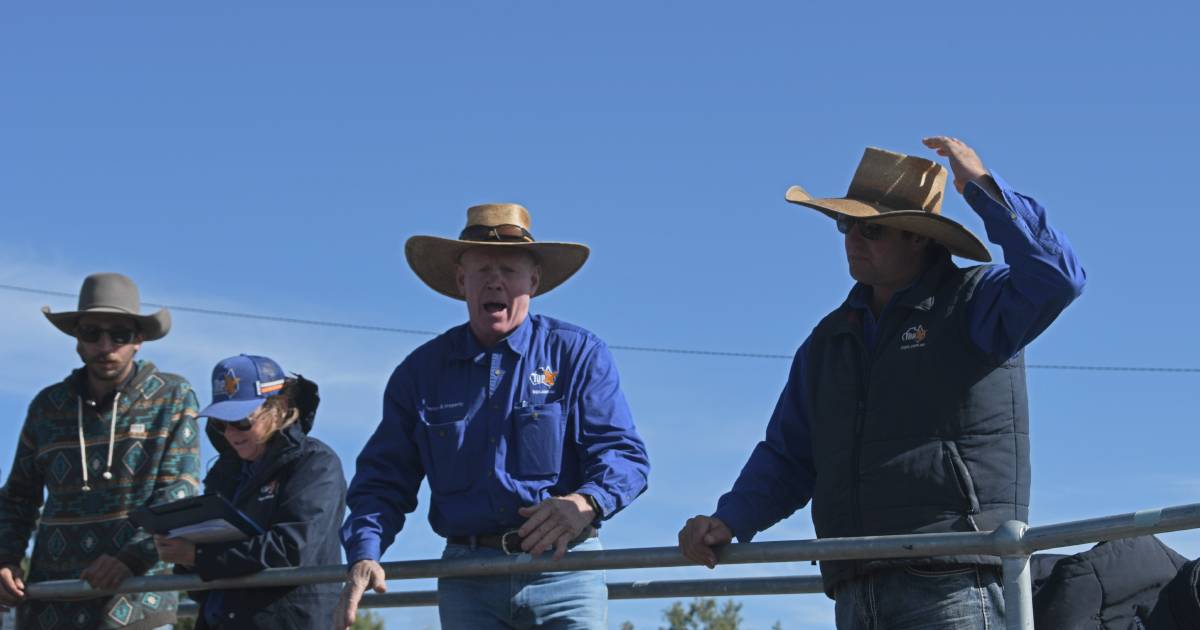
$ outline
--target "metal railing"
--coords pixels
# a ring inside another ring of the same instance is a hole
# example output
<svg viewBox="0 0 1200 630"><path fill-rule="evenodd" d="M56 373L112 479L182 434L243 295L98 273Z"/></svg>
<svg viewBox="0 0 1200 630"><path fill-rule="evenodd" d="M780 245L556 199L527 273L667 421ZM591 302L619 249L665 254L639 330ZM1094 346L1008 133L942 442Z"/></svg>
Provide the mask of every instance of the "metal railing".
<svg viewBox="0 0 1200 630"><path fill-rule="evenodd" d="M1200 528L1200 503L1034 527L1010 520L991 532L942 533L731 544L717 551L719 564L737 564L902 558L968 554L999 556L1002 562L1007 629L1033 630L1033 618L1029 558L1034 552L1067 546L1142 535ZM388 580L475 576L490 576L553 571L608 570L693 566L672 546L570 553L562 559L534 558L526 554L498 558L400 561L381 564ZM88 598L120 593L268 587L343 582L348 568L342 565L273 569L238 578L203 581L196 575L145 576L126 579L116 590L94 590L82 580L61 580L27 584L27 597L44 600ZM800 576L791 578L763 578L623 583L610 585L610 599L715 595L740 595L821 592L819 578ZM368 596L363 605L375 607L435 605L436 593L429 591Z"/></svg>

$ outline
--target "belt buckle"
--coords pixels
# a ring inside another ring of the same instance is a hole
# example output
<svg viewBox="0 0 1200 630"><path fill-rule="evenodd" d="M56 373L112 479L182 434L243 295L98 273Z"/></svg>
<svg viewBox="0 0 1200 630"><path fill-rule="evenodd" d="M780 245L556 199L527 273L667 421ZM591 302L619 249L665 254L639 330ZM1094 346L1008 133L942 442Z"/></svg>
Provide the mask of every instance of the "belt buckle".
<svg viewBox="0 0 1200 630"><path fill-rule="evenodd" d="M500 546L502 551L507 555L517 555L525 552L520 549L520 545L522 540L517 530L513 529L508 531L501 535L500 540ZM509 539L511 535L515 540L515 550L509 550Z"/></svg>

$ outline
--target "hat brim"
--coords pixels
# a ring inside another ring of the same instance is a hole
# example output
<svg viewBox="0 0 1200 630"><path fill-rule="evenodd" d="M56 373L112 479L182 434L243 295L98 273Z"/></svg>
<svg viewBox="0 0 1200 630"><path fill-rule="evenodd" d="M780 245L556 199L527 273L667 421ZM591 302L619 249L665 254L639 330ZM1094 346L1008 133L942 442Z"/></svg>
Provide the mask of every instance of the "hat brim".
<svg viewBox="0 0 1200 630"><path fill-rule="evenodd" d="M53 313L48 306L43 306L41 310L48 321L61 331L70 336L75 336L79 318L85 315L94 314L104 314L117 315L129 318L136 322L143 341L152 341L160 339L167 335L171 327L171 317L169 311L164 308L150 315L139 315L122 309L111 307L97 307L81 311L74 311Z"/></svg>
<svg viewBox="0 0 1200 630"><path fill-rule="evenodd" d="M897 209L869 202L848 198L810 198L798 187L789 190L785 198L788 202L815 209L832 218L842 215L849 216L926 236L946 247L952 254L965 258L982 262L990 262L992 258L983 242L967 228L947 217L918 209Z"/></svg>
<svg viewBox="0 0 1200 630"><path fill-rule="evenodd" d="M206 417L229 422L235 422L246 418L264 404L265 400L253 399L251 400L229 400L211 404L200 411L196 417Z"/></svg>
<svg viewBox="0 0 1200 630"><path fill-rule="evenodd" d="M456 267L463 252L476 248L499 248L528 251L537 259L540 269L540 281L535 295L542 295L562 284L579 270L589 257L590 251L586 245L576 243L556 242L489 242L467 241L430 236L412 236L405 243L405 253L408 264L420 279L432 289L446 296L461 300L465 299L458 288L456 278Z"/></svg>

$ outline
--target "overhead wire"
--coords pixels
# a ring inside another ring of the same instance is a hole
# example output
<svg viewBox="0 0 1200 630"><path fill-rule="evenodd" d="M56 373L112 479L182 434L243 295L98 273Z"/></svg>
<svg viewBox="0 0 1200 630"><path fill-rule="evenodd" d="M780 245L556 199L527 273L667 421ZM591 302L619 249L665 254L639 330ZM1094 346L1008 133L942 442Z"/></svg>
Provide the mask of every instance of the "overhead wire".
<svg viewBox="0 0 1200 630"><path fill-rule="evenodd" d="M436 336L440 332L426 330L335 321L268 315L225 310L145 302L144 305L155 308L167 308L174 311L216 316L361 331L428 336ZM625 351L680 355L781 360L791 360L793 355L781 354L710 350L609 344L610 349ZM1200 367L1136 366L1105 365L1045 364L1026 364L1028 369L1076 371L1117 372L1200 373ZM77 296L73 293L5 284L0 284L0 289L9 291L40 295L73 298Z"/></svg>

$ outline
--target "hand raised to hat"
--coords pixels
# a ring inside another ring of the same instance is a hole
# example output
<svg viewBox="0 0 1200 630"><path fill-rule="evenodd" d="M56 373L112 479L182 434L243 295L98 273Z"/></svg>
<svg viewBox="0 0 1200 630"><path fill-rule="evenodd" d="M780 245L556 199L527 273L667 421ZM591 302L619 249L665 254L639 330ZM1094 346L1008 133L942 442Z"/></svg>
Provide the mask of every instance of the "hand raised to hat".
<svg viewBox="0 0 1200 630"><path fill-rule="evenodd" d="M959 139L947 136L933 136L922 139L924 145L935 150L937 154L948 158L950 167L954 177L954 185L960 194L964 192L965 184L985 178L989 174L975 151Z"/></svg>
<svg viewBox="0 0 1200 630"><path fill-rule="evenodd" d="M597 516L590 503L581 494L573 493L565 496L549 498L534 506L519 508L518 513L528 519L518 530L518 535L522 537L521 549L536 557L554 547L554 559L561 559L567 551L568 546Z"/></svg>

